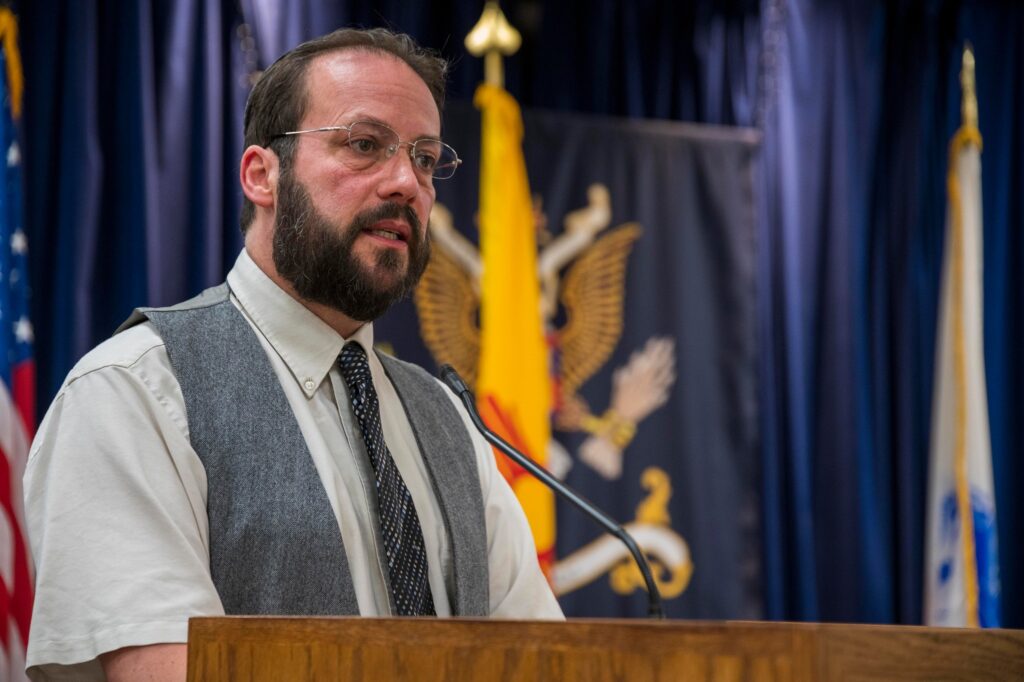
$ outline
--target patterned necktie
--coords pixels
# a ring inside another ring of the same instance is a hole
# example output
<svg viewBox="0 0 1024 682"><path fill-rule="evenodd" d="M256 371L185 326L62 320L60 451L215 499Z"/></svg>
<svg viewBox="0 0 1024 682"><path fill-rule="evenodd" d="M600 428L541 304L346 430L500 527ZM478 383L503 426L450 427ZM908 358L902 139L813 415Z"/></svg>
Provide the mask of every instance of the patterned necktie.
<svg viewBox="0 0 1024 682"><path fill-rule="evenodd" d="M399 616L436 615L428 580L427 560L421 528L411 496L385 443L381 425L378 398L373 384L365 351L357 342L345 343L339 358L339 368L347 386L353 410L359 424L371 464L374 470L381 532L386 554L392 595Z"/></svg>

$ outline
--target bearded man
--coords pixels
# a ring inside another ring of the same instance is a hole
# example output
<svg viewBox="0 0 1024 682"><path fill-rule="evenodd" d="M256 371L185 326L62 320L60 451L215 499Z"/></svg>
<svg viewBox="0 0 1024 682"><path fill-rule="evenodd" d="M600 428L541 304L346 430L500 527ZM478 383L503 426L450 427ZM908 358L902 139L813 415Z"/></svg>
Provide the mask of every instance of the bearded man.
<svg viewBox="0 0 1024 682"><path fill-rule="evenodd" d="M245 114L245 148L240 165L245 245L225 283L170 309L138 309L113 338L93 350L74 367L46 415L30 454L25 489L29 532L37 571L37 592L28 649L29 674L35 679L184 680L188 617L224 614L483 616L561 618L560 610L539 568L529 528L517 501L496 469L491 452L454 396L423 370L374 352L372 321L413 289L429 258L427 222L435 197L434 182L452 176L460 161L439 138L446 64L404 36L378 30L341 30L299 46L270 66L252 91Z"/></svg>

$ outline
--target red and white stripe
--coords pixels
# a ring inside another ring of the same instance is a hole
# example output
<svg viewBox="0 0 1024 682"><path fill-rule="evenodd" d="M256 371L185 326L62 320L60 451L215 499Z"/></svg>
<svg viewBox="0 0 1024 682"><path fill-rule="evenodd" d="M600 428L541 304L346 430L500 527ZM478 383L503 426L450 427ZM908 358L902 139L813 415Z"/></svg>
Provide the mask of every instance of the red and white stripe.
<svg viewBox="0 0 1024 682"><path fill-rule="evenodd" d="M25 652L31 616L33 595L33 577L24 516L22 480L33 432L34 418L34 362L28 361L15 366L12 378L13 396L4 383L0 382L0 615L0 680L25 680Z"/></svg>

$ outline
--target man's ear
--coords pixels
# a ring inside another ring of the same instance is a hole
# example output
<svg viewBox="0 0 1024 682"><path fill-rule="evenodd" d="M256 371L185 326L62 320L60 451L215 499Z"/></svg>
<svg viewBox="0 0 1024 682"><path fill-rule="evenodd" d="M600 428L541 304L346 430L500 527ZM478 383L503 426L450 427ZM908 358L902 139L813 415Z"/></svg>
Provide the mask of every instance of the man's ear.
<svg viewBox="0 0 1024 682"><path fill-rule="evenodd" d="M274 206L277 186L279 163L278 157L272 150L252 144L243 152L240 164L240 184L243 192L247 199L257 206L270 209Z"/></svg>

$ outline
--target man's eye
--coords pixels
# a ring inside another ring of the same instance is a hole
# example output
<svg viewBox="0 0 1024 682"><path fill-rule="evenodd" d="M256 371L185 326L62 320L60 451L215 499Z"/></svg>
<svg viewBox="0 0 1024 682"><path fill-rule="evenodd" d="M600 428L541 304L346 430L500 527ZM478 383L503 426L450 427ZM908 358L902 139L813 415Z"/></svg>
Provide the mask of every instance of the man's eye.
<svg viewBox="0 0 1024 682"><path fill-rule="evenodd" d="M417 151L414 157L414 162L417 167L418 168L425 171L433 171L438 161L436 155L426 152Z"/></svg>
<svg viewBox="0 0 1024 682"><path fill-rule="evenodd" d="M355 152L362 155L373 155L380 147L379 143L374 138L351 138L349 141L349 147Z"/></svg>

